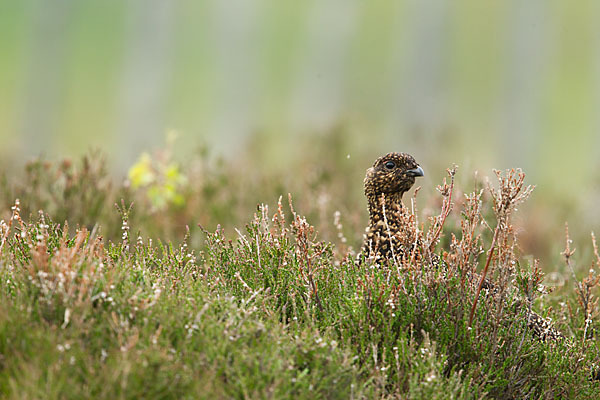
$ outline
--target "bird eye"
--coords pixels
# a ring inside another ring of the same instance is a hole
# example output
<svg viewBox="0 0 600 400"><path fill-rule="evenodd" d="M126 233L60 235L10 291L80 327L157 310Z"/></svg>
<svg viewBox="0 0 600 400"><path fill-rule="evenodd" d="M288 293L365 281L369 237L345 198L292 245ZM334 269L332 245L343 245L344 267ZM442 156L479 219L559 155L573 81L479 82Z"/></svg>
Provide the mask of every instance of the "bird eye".
<svg viewBox="0 0 600 400"><path fill-rule="evenodd" d="M391 170L395 168L396 166L396 165L393 161L389 161L384 164L384 165L386 169Z"/></svg>

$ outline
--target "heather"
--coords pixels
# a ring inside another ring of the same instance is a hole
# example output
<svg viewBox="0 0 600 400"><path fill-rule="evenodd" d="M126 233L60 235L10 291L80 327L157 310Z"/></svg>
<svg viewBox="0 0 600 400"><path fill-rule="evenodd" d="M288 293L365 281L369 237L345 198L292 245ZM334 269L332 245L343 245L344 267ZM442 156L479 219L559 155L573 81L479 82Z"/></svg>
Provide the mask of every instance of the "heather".
<svg viewBox="0 0 600 400"><path fill-rule="evenodd" d="M470 178L473 172L450 166L439 186L428 179L419 183L425 188L405 195L404 230L419 243L412 252L385 265L372 265L358 253L367 219L361 179L370 162L359 157L350 163L343 151L316 153L284 170L261 171L251 154L234 161L213 157L204 152L184 162L176 162L169 150L142 155L123 178L110 174L105 156L93 152L77 160L34 160L19 170L5 172L0 186L0 392L4 398L553 398L596 398L600 393L595 377L599 356L596 334L598 323L596 270L600 262L594 237L582 243L574 223L544 256L557 262L543 265L524 251L519 238L527 234L527 215L519 216L533 189L520 169L489 172L489 178ZM551 320L566 338L542 341L526 324L529 309ZM494 294L487 293L472 276L483 276L495 284ZM558 270L567 281L558 287L549 276ZM551 214L556 226L563 230L564 222ZM586 252L573 252L576 244Z"/></svg>

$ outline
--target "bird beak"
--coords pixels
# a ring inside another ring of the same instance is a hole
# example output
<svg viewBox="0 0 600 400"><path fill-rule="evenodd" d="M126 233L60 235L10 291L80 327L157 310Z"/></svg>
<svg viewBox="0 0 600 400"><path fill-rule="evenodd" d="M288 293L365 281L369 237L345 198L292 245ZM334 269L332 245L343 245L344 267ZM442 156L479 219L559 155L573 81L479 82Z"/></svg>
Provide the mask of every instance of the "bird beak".
<svg viewBox="0 0 600 400"><path fill-rule="evenodd" d="M423 177L424 175L424 171L419 165L417 168L413 169L407 171L408 174L415 177Z"/></svg>

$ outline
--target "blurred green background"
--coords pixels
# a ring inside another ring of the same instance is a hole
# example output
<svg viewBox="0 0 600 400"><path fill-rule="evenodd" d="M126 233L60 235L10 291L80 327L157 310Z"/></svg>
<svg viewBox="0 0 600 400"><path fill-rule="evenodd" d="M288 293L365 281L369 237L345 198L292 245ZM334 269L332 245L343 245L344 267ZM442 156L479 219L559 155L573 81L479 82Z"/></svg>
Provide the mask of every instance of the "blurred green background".
<svg viewBox="0 0 600 400"><path fill-rule="evenodd" d="M542 194L556 196L571 206L589 209L591 221L598 220L600 127L600 1L582 0L575 3L561 0L444 1L274 0L207 0L197 1L130 0L0 0L0 156L16 164L42 153L50 158L79 155L91 147L104 149L115 172L124 173L143 151L162 146L166 132L173 128L180 133L175 153L183 158L204 143L227 157L234 157L251 145L260 149L265 168L275 168L293 158L301 158L296 143L341 128L349 155L362 154L366 160L392 150L412 152L434 179L442 175L445 167L457 163L467 175L477 168L491 176L491 168L522 167Z"/></svg>

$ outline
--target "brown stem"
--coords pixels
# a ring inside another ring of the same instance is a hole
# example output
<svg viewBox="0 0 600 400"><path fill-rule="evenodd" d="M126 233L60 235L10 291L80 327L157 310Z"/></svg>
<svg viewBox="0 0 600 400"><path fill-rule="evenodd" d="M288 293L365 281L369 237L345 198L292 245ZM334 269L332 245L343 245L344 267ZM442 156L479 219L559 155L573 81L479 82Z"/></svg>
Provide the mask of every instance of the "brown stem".
<svg viewBox="0 0 600 400"><path fill-rule="evenodd" d="M478 300L483 283L485 280L487 273L495 248L500 225L498 225L495 230L491 246L488 255L484 269L482 273L478 287L472 307L470 313L469 318L469 322L468 326L471 327Z"/></svg>
<svg viewBox="0 0 600 400"><path fill-rule="evenodd" d="M319 296L318 294L317 287L314 281L310 257L308 253L308 246L307 241L306 232L302 232L301 236L299 237L299 241L298 245L300 249L304 256L306 267L306 277L311 287L315 300L321 313L324 310Z"/></svg>
<svg viewBox="0 0 600 400"><path fill-rule="evenodd" d="M307 267L308 279L312 289L317 305L321 313L322 312L324 311L320 298L318 294L317 287L314 281L310 262L310 258L309 258L307 249L305 243L305 258Z"/></svg>
<svg viewBox="0 0 600 400"><path fill-rule="evenodd" d="M441 233L446 219L452 209L451 205L454 183L454 177L456 170L455 168L450 174L451 178L451 182L450 184L448 196L442 208L442 219L428 247L428 251L432 252L435 245Z"/></svg>

